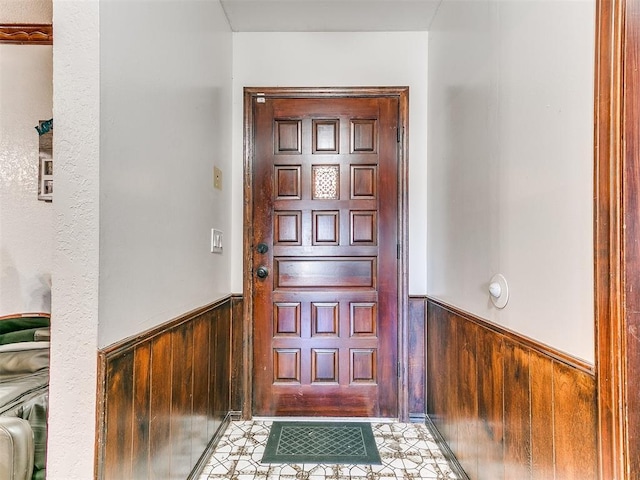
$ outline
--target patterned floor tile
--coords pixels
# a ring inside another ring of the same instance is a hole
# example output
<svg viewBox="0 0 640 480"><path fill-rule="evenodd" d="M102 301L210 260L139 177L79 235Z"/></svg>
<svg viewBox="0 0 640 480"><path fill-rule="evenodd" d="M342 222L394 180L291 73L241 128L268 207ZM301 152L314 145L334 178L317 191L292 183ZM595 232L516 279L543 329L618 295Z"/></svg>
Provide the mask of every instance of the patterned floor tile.
<svg viewBox="0 0 640 480"><path fill-rule="evenodd" d="M337 465L315 464L265 464L261 462L272 422L264 420L235 421L230 424L202 472L198 480L217 480L221 479L244 480L402 480L406 479L445 480L459 479L453 472L426 426L412 423L373 423L372 427L383 465Z"/></svg>

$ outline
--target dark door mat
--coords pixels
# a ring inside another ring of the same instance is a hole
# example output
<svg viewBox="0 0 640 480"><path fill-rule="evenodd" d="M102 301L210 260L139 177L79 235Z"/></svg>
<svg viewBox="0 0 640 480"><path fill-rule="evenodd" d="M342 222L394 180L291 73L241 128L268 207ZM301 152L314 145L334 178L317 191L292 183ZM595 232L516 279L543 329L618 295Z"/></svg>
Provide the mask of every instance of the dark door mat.
<svg viewBox="0 0 640 480"><path fill-rule="evenodd" d="M381 464L380 458L370 423L348 422L296 422L292 421L282 422L275 421L272 426L261 463L292 463L299 464L303 463L332 464Z"/></svg>

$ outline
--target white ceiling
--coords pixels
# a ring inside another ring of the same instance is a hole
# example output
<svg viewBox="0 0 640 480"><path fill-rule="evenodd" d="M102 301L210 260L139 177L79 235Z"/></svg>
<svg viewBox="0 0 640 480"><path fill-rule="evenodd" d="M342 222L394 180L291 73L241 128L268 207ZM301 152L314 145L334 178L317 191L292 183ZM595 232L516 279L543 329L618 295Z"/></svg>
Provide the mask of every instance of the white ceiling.
<svg viewBox="0 0 640 480"><path fill-rule="evenodd" d="M439 5L442 0L220 0L233 31L242 32L333 32L396 31L424 31L428 29Z"/></svg>

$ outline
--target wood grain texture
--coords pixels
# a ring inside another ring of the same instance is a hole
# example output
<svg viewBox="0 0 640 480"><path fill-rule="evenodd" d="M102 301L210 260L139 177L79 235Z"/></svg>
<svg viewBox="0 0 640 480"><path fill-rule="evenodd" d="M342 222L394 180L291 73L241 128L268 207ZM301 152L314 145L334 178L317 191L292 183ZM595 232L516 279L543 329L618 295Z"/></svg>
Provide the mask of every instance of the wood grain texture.
<svg viewBox="0 0 640 480"><path fill-rule="evenodd" d="M149 478L150 474L150 421L151 403L150 405L151 393L150 383L151 377L150 373L151 363L151 344L144 344L135 348L134 353L134 361L133 370L134 374L133 383L133 428L132 463L132 476L135 478Z"/></svg>
<svg viewBox="0 0 640 480"><path fill-rule="evenodd" d="M443 367L444 378L443 381L443 396L441 399L444 409L440 418L442 424L444 429L442 434L451 441L451 447L454 452L458 452L458 432L457 428L459 411L458 407L460 402L465 400L460 398L459 391L462 380L454 382L450 380L459 378L459 374L457 362L458 355L457 350L460 345L458 338L459 328L460 323L453 319L446 317L447 325L444 330L444 334L440 339L441 343L439 347L441 350L445 346L449 345L449 348L445 348L442 355L437 363ZM444 414L449 410L451 414ZM427 377L431 376L428 370ZM436 370L431 374L436 375Z"/></svg>
<svg viewBox="0 0 640 480"><path fill-rule="evenodd" d="M594 401L595 396L595 385L593 379L585 376L576 376L570 367L554 362L553 369L553 419L555 450L556 478L564 480L594 480L598 478L597 469L597 431L596 408Z"/></svg>
<svg viewBox="0 0 640 480"><path fill-rule="evenodd" d="M425 297L409 297L408 304L408 359L409 357L407 378L408 384L408 408L409 416L417 419L424 416L426 412L426 339L425 337L426 309Z"/></svg>
<svg viewBox="0 0 640 480"><path fill-rule="evenodd" d="M531 401L531 392L529 382L530 371L529 364L529 351L507 340L504 344L504 456L505 479L531 479L531 442L532 420L530 411Z"/></svg>
<svg viewBox="0 0 640 480"><path fill-rule="evenodd" d="M282 415L326 416L326 410L341 404L343 416L397 417L398 260L397 256L398 182L398 160L397 137L399 99L391 96L355 98L299 98L254 100L255 156L253 163L255 177L253 210L254 244L263 243L269 247L264 251L254 251L253 271L269 270L269 276L257 274L253 283L254 357L262 367L253 371L254 414L262 416ZM350 135L351 124L361 118L376 125L356 135L358 146ZM284 305L298 302L301 329L295 332L298 321ZM297 119L293 127L284 129L281 119ZM353 317L350 307L359 306L357 319ZM356 168L367 172L353 179ZM287 166L293 167L291 176L283 174ZM369 401L351 403L354 397Z"/></svg>
<svg viewBox="0 0 640 480"><path fill-rule="evenodd" d="M187 477L191 468L191 440L192 430L193 366L193 347L192 322L183 324L182 328L172 330L172 356L173 360L171 366L172 383L171 394L171 469L169 478L179 480Z"/></svg>
<svg viewBox="0 0 640 480"><path fill-rule="evenodd" d="M191 450L192 454L192 462L196 460L200 453L206 450L209 441L211 437L208 430L208 421L209 404L211 392L209 386L210 370L210 330L212 325L211 314L207 313L194 321L193 326L193 406L192 415L193 421L192 430L193 434Z"/></svg>
<svg viewBox="0 0 640 480"><path fill-rule="evenodd" d="M209 337L210 349L208 363L209 376L208 380L209 390L209 396L207 410L207 428L209 437L213 436L222 423L221 419L216 416L216 392L218 380L217 375L217 356L219 351L218 338L218 330L217 325L220 315L218 309L209 313L210 317L210 324Z"/></svg>
<svg viewBox="0 0 640 480"><path fill-rule="evenodd" d="M624 387L624 402L627 421L626 430L627 470L630 476L637 478L640 473L640 388L640 210L640 28L640 0L627 0L625 7L625 27L623 39L624 51L623 64L624 78L622 134L624 148L623 153L623 192L622 203L623 213L622 246L624 267L624 289L623 293L625 330L622 345L626 347L626 363L622 380Z"/></svg>
<svg viewBox="0 0 640 480"><path fill-rule="evenodd" d="M478 378L477 345L478 327L474 325L464 325L462 320L458 320L456 326L458 346L455 366L457 375L460 380L457 389L457 395L455 399L449 398L448 402L454 402L456 415L460 420L456 422L457 432L457 457L464 470L473 478L477 478L479 469L478 462L478 426L479 422L478 407Z"/></svg>
<svg viewBox="0 0 640 480"><path fill-rule="evenodd" d="M53 28L51 24L0 24L0 44L19 44L42 45L53 45Z"/></svg>
<svg viewBox="0 0 640 480"><path fill-rule="evenodd" d="M625 353L623 309L622 211L622 136L621 127L624 102L623 87L624 44L622 40L626 0L598 0L596 12L595 99L594 235L595 251L594 291L595 299L596 350L599 435L600 479L624 479L627 475L626 416L624 410L624 359Z"/></svg>
<svg viewBox="0 0 640 480"><path fill-rule="evenodd" d="M151 378L151 389L150 440L151 478L169 478L171 465L171 442L167 440L171 438L171 401L172 377L167 369L172 365L172 336L169 333L155 337L151 342L152 355ZM112 392L112 397L121 392ZM111 477L103 477L107 480Z"/></svg>
<svg viewBox="0 0 640 480"><path fill-rule="evenodd" d="M595 115L595 273L596 351L598 405L597 409L600 479L617 479L637 478L640 467L640 402L637 393L640 388L640 344L638 340L640 275L640 254L637 249L640 226L638 197L640 168L639 108L640 98L640 83L638 45L640 41L640 0L598 0L596 24Z"/></svg>
<svg viewBox="0 0 640 480"><path fill-rule="evenodd" d="M187 478L211 446L210 442L218 433L230 411L231 387L231 365L238 362L231 354L242 356L242 351L232 351L232 299L227 299L198 310L99 352L100 372L105 372L100 380L102 396L98 402L97 419L104 418L104 422L98 424L97 479L120 480L144 478L183 479Z"/></svg>
<svg viewBox="0 0 640 480"><path fill-rule="evenodd" d="M231 371L229 362L231 355L231 312L230 305L227 304L225 308L220 309L216 312L217 318L215 323L216 335L216 349L214 359L214 372L215 376L214 381L214 405L213 413L216 420L223 420L230 408L230 387Z"/></svg>
<svg viewBox="0 0 640 480"><path fill-rule="evenodd" d="M106 383L109 391L116 391L120 394L111 397L112 401L105 404L105 441L104 466L105 478L132 478L131 463L133 415L133 383L134 373L133 352L127 352L108 363L106 370ZM122 457L130 460L122 462Z"/></svg>
<svg viewBox="0 0 640 480"><path fill-rule="evenodd" d="M399 152L398 170L399 178L397 194L400 213L396 216L400 266L397 270L399 311L400 352L398 352L403 366L408 364L407 341L407 302L405 294L407 290L407 269L401 266L407 263L407 173L408 87L302 88L251 87L245 88L244 103L244 257L244 288L245 298L255 298L253 275L255 264L254 240L267 238L264 229L253 222L255 204L267 200L262 190L255 193L255 185L262 176L254 174L254 161L256 150L254 143L254 99L259 96L267 99L286 98L315 98L320 106L324 99L356 97L395 97L400 100L394 114L399 115L401 128L392 149ZM252 323L255 316L253 302L246 301L244 305L244 336L246 348L243 415L247 419L252 415L252 399L261 396L256 394L252 380L254 376L253 365L262 361L253 357L254 328ZM360 131L345 135L328 136L317 142L316 151L336 147L340 151L349 151L348 144L356 138L357 148L371 151L370 138L375 133L370 127L359 125ZM283 195L276 197L283 202L282 209L288 211L296 209L286 204L285 197L297 197L310 180L289 168L275 184L277 189ZM277 152L284 161L298 154L301 148L300 139L302 125L292 124L283 126L276 136L279 140ZM396 393L389 389L389 394L396 394L398 418L408 420L408 383L403 369ZM341 218L339 228L339 238L348 240L351 236L349 218ZM355 244L365 244L373 234L363 227L354 234ZM299 241L291 232L297 230L289 228L282 239L294 243ZM341 190L350 191L347 175L341 175ZM322 242L329 243L335 239L321 232ZM351 398L348 403L361 403L355 398ZM331 125L323 124L322 128L328 129ZM322 245L327 249L337 247ZM302 228L302 232L312 230ZM347 149L342 147L346 141Z"/></svg>
<svg viewBox="0 0 640 480"><path fill-rule="evenodd" d="M241 411L243 407L243 399L245 391L245 387L244 382L245 378L244 373L246 368L245 366L243 353L245 350L244 320L243 322L244 303L242 297L232 297L232 350L234 354L232 358L231 385L231 411Z"/></svg>
<svg viewBox="0 0 640 480"><path fill-rule="evenodd" d="M504 348L503 342L496 342L494 333L480 328L478 332L477 346L478 380L477 384L478 392L478 465L483 466L477 470L479 480L505 480L505 475L503 463L504 453Z"/></svg>
<svg viewBox="0 0 640 480"><path fill-rule="evenodd" d="M448 331L451 324L447 320L446 310L440 309L435 309L431 308L427 315L426 335L427 339L426 382L427 389L426 402L427 413L431 418L432 422L437 426L439 431L444 435L444 414L447 410L446 404L447 394L446 390L450 385L454 385L454 382L447 382L446 362L444 364L444 357L445 351L443 347L446 338L451 338Z"/></svg>
<svg viewBox="0 0 640 480"><path fill-rule="evenodd" d="M552 418L554 414L554 390L553 377L554 363L535 351L529 351L529 357L530 375L531 419L546 418ZM550 480L555 478L554 447L555 449L554 422L541 422L533 421L531 425L531 450L532 480Z"/></svg>
<svg viewBox="0 0 640 480"><path fill-rule="evenodd" d="M429 298L427 307L427 413L471 479L502 480L538 479L563 480L576 478L597 479L596 408L595 378L580 361L573 364L558 359L568 359L567 354L549 354L550 346L536 347L535 343L483 320Z"/></svg>

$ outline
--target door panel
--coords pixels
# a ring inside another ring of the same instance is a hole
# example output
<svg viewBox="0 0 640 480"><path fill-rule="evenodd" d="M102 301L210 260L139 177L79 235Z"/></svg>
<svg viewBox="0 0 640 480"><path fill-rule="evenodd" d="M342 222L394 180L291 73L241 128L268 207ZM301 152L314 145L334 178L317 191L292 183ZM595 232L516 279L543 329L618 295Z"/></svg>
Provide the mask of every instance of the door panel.
<svg viewBox="0 0 640 480"><path fill-rule="evenodd" d="M275 287L279 289L290 288L321 288L325 287L332 288L376 288L375 269L376 258L367 257L343 258L338 257L326 258L327 257L315 258L306 257L302 258L279 257L275 259Z"/></svg>
<svg viewBox="0 0 640 480"><path fill-rule="evenodd" d="M253 99L253 315L254 374L253 391L253 411L254 415L355 416L397 417L398 245L398 97L361 97L357 98L271 98ZM254 248L261 242L269 249L261 253Z"/></svg>

